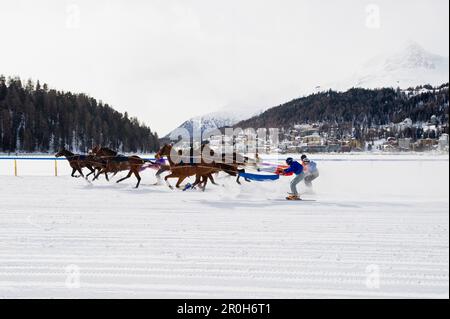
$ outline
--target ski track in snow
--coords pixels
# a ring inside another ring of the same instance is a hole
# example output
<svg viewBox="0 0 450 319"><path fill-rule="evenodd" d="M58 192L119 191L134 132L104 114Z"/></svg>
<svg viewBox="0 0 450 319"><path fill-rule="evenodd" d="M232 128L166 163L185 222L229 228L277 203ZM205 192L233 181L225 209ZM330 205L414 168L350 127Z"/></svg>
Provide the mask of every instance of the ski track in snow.
<svg viewBox="0 0 450 319"><path fill-rule="evenodd" d="M19 177L9 176L11 162L0 162L0 298L45 298L49 297L78 298L331 298L398 298L449 298L449 179L448 156L434 162L421 160L391 161L385 156L386 161L319 161L320 176L315 183L314 194L303 194L304 199L315 199L315 202L291 202L279 201L287 194L290 177L274 182L235 184L234 179L222 176L216 179L222 186L208 185L207 191L172 191L165 186L150 186L155 181L152 170L144 171L141 189L132 189L136 181L132 178L120 184L101 180L92 184L68 176L69 171L63 162L59 163L61 176L52 178L52 162L19 162ZM65 284L71 279L71 264L79 268L79 288Z"/></svg>

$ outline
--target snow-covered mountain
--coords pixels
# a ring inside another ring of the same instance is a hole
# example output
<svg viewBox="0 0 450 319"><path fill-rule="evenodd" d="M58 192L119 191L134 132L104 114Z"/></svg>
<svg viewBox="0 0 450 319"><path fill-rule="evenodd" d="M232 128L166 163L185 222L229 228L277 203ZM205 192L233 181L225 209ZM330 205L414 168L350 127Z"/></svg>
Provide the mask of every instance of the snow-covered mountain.
<svg viewBox="0 0 450 319"><path fill-rule="evenodd" d="M185 129L189 132L192 132L194 125L196 129L201 128L202 133L206 131L220 128L225 127L232 126L237 123L243 120L259 114L263 112L265 108L256 107L228 106L218 111L209 113L202 116L198 116L190 119L184 122L176 129L170 132L166 137L170 137L173 132L173 139L177 135L176 130L179 128Z"/></svg>
<svg viewBox="0 0 450 319"><path fill-rule="evenodd" d="M420 85L429 84L436 86L445 83L449 81L449 58L440 56L427 51L416 42L409 41L399 50L393 53L380 55L371 59L359 68L352 76L341 82L333 85L329 85L332 89L341 90L345 90L354 87L370 88L393 87L399 87L404 89Z"/></svg>
<svg viewBox="0 0 450 319"><path fill-rule="evenodd" d="M421 85L429 84L436 86L449 82L449 58L440 56L427 51L416 42L409 41L400 49L395 52L381 55L371 59L360 67L355 73L344 80L324 86L319 89L324 90L331 89L341 91L345 91L353 87L369 88L398 87L404 89ZM190 119L184 122L180 127L192 132L193 125L201 126L202 132L206 130L220 128L226 126L231 126L239 122L250 118L264 111L269 108L241 107L226 107L219 111ZM314 92L304 92L304 94L312 93ZM170 136L171 132L166 136Z"/></svg>

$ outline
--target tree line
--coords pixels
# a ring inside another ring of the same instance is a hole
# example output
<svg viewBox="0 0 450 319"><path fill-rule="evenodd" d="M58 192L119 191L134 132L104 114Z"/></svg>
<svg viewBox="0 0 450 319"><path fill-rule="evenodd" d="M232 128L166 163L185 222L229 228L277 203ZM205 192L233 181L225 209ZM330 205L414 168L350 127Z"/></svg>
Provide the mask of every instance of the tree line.
<svg viewBox="0 0 450 319"><path fill-rule="evenodd" d="M54 152L63 147L73 151L86 152L94 145L104 145L122 152L151 152L159 149L158 135L147 126L141 123L134 117L129 117L127 113L123 114L115 110L108 105L84 94L77 94L49 89L46 84L41 85L39 81L35 84L29 79L24 85L20 78L6 78L0 75L0 152Z"/></svg>
<svg viewBox="0 0 450 319"><path fill-rule="evenodd" d="M262 114L236 124L235 127L246 128L289 128L299 124L313 124L320 123L321 129L326 131L330 128L338 128L339 132L338 136L350 135L362 140L371 140L373 136L365 136L367 132L374 132L370 129L378 129L391 123L399 123L408 118L414 123L429 123L431 118L439 125L444 127L444 132L448 134L449 110L449 88L448 83L435 88L428 85L404 90L388 88L378 89L371 89L353 88L345 92L327 91L296 99L268 110ZM416 138L423 135L420 128L408 128L401 134L409 137Z"/></svg>

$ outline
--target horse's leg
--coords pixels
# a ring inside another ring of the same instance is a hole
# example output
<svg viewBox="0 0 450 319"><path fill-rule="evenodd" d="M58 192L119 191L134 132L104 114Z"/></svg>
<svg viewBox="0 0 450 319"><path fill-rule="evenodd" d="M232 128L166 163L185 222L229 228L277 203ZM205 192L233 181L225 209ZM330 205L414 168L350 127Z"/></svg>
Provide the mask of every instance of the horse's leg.
<svg viewBox="0 0 450 319"><path fill-rule="evenodd" d="M240 179L240 174L238 173L245 173L245 169L238 169L237 172L237 176L238 176L236 181L239 185L241 184ZM251 182L248 178L244 177L244 180L247 182Z"/></svg>
<svg viewBox="0 0 450 319"><path fill-rule="evenodd" d="M106 173L106 169L104 168L100 169L99 169L98 173L94 176L93 181L97 179L98 179L99 175L103 173L107 174Z"/></svg>
<svg viewBox="0 0 450 319"><path fill-rule="evenodd" d="M109 183L110 179L107 172L103 173L105 174L105 178ZM112 177L117 176L115 175L119 172L118 171L114 171L113 173L112 171L113 175Z"/></svg>
<svg viewBox="0 0 450 319"><path fill-rule="evenodd" d="M78 178L79 177L81 176L79 175L75 175L74 176L75 172L80 172L80 168L75 162L72 167L73 168L72 177Z"/></svg>
<svg viewBox="0 0 450 319"><path fill-rule="evenodd" d="M131 169L128 174L123 178L118 180L116 183L119 183L124 180L130 178L133 172Z"/></svg>
<svg viewBox="0 0 450 319"><path fill-rule="evenodd" d="M181 176L183 177L179 177L178 182L176 184L176 188L179 188L181 183L186 179L186 176Z"/></svg>
<svg viewBox="0 0 450 319"><path fill-rule="evenodd" d="M80 176L84 178L84 173L83 175L82 168L80 167L78 167L77 170L80 174Z"/></svg>
<svg viewBox="0 0 450 319"><path fill-rule="evenodd" d="M93 170L84 177L88 180L88 177L96 172Z"/></svg>
<svg viewBox="0 0 450 319"><path fill-rule="evenodd" d="M200 182L200 180L201 176L197 174L196 173L196 178L194 182L191 187L193 190Z"/></svg>
<svg viewBox="0 0 450 319"><path fill-rule="evenodd" d="M203 192L205 191L209 176L207 175L205 176L203 176L203 186L201 187Z"/></svg>
<svg viewBox="0 0 450 319"><path fill-rule="evenodd" d="M170 189L173 189L173 185L172 187L168 181L169 178L174 178L179 177L172 173L168 175L164 178L164 179L166 183Z"/></svg>
<svg viewBox="0 0 450 319"><path fill-rule="evenodd" d="M216 183L212 175L213 174L209 174L208 173L207 178L209 178L212 184L215 185L220 185Z"/></svg>
<svg viewBox="0 0 450 319"><path fill-rule="evenodd" d="M88 178L91 174L95 174L95 170L92 166L88 165L86 166L90 171L90 173L86 175L86 179L88 179Z"/></svg>
<svg viewBox="0 0 450 319"><path fill-rule="evenodd" d="M138 180L138 181L135 188L138 188L141 180L141 178L138 172L138 170L136 170L133 172L135 176Z"/></svg>

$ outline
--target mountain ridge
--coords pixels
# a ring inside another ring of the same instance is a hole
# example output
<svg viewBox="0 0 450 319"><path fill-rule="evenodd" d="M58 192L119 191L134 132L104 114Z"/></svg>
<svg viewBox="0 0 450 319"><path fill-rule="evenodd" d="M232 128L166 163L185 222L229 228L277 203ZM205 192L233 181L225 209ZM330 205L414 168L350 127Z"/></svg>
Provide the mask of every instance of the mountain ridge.
<svg viewBox="0 0 450 319"><path fill-rule="evenodd" d="M274 128L291 127L298 124L325 123L331 125L347 123L350 127L359 126L367 129L373 126L385 125L391 123L398 123L408 118L415 122L426 122L434 115L442 123L448 123L449 94L449 86L448 82L438 87L425 86L410 90L402 90L390 88L373 89L357 88L352 88L344 92L331 91L322 92L299 98L272 108L259 115L237 123L235 127L244 128Z"/></svg>
<svg viewBox="0 0 450 319"><path fill-rule="evenodd" d="M449 74L448 70L449 62L449 58L428 52L419 43L409 40L401 48L390 53L378 55L369 59L347 78L339 82L329 84L317 89L323 91L331 90L339 92L344 92L352 88L364 88L368 89L387 88L395 88L399 87L405 89L412 87L429 84L433 86L437 86L448 82ZM274 107L254 107L250 108L246 107L244 112L239 112L234 108L224 108L218 111L195 117L186 121L179 126L186 129L191 133L194 121L201 122L201 131L212 129L217 129L222 127L233 126L242 121L249 119ZM170 137L171 131L166 137ZM311 95L315 92L309 92Z"/></svg>

